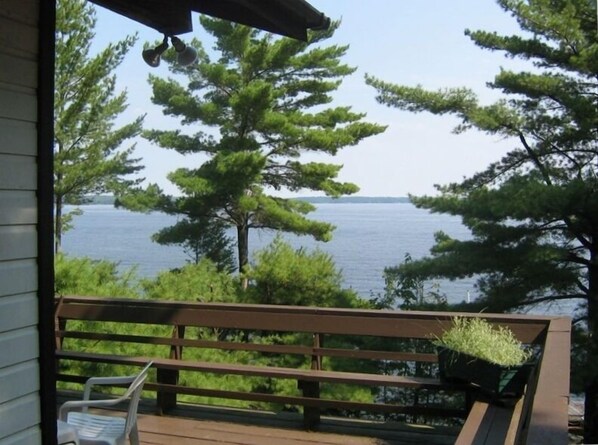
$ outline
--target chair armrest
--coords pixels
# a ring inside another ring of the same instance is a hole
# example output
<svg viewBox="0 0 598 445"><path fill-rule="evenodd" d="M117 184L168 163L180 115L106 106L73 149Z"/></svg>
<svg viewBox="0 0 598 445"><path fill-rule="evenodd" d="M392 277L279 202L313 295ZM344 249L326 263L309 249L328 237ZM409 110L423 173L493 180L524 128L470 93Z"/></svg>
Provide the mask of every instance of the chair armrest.
<svg viewBox="0 0 598 445"><path fill-rule="evenodd" d="M109 385L130 383L138 376L134 376L112 377L91 377L86 381L93 385Z"/></svg>
<svg viewBox="0 0 598 445"><path fill-rule="evenodd" d="M79 411L87 411L87 408L92 407L98 407L98 408L116 405L117 404L128 398L124 396L112 399L90 400L72 401L68 401L62 404L59 409L59 420L67 422L68 413L75 410Z"/></svg>
<svg viewBox="0 0 598 445"><path fill-rule="evenodd" d="M110 385L130 384L135 380L136 376L127 376L123 377L92 377L87 380L84 387L83 398L84 401L89 400L91 393L91 389L93 386Z"/></svg>

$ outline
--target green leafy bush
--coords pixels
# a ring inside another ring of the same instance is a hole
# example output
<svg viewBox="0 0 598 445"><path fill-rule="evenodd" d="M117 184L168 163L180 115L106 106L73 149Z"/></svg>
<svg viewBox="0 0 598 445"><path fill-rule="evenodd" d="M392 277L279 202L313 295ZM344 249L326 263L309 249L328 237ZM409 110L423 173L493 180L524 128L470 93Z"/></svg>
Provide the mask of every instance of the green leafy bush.
<svg viewBox="0 0 598 445"><path fill-rule="evenodd" d="M444 332L442 336L435 341L435 345L444 347L504 366L516 366L525 362L530 358L531 354L508 328L500 326L495 328L483 318L469 318L455 317L451 328Z"/></svg>
<svg viewBox="0 0 598 445"><path fill-rule="evenodd" d="M59 252L55 258L55 294L60 295L82 295L112 297L139 297L138 281L135 268L131 268L122 272L118 270L118 263L102 260L95 260L85 257L80 258L68 256Z"/></svg>
<svg viewBox="0 0 598 445"><path fill-rule="evenodd" d="M235 302L237 298L238 286L233 276L228 273L219 271L217 265L208 259L201 259L198 264L189 264L179 269L161 272L155 279L142 282L147 299L162 299L169 300L211 302Z"/></svg>
<svg viewBox="0 0 598 445"><path fill-rule="evenodd" d="M330 255L317 249L313 251L309 251L303 248L294 249L280 237L276 237L270 245L254 254L255 262L245 272L250 281L251 285L244 297L248 303L327 307L366 307L366 302L362 301L352 290L342 289L342 277Z"/></svg>

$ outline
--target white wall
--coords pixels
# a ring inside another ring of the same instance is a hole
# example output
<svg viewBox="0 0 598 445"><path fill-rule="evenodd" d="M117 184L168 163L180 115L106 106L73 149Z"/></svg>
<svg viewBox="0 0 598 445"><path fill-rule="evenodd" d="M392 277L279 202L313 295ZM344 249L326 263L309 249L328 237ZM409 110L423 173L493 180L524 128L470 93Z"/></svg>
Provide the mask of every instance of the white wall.
<svg viewBox="0 0 598 445"><path fill-rule="evenodd" d="M38 322L37 271L37 202L36 198L37 164L37 80L38 58L38 22L39 0L0 0L0 7L0 445L41 443L40 420Z"/></svg>

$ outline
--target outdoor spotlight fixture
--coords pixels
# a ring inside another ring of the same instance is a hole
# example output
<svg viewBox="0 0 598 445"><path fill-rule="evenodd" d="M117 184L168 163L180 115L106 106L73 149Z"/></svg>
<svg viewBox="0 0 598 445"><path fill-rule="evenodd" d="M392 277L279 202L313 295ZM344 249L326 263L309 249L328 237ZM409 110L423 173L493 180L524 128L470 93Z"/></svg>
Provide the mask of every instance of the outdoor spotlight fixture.
<svg viewBox="0 0 598 445"><path fill-rule="evenodd" d="M165 34L163 41L160 45L155 48L151 49L147 49L142 52L142 56L144 60L149 66L154 67L159 67L161 55L165 52L168 47L168 38Z"/></svg>
<svg viewBox="0 0 598 445"><path fill-rule="evenodd" d="M177 61L180 65L185 66L189 65L196 61L197 57L197 51L193 47L186 45L176 36L171 36L171 42L175 49L178 54Z"/></svg>
<svg viewBox="0 0 598 445"><path fill-rule="evenodd" d="M171 42L178 54L177 61L180 65L185 66L189 65L197 60L197 52L194 48L184 44L177 36L170 36ZM152 67L159 67L161 56L169 46L168 41L169 36L165 35L162 43L158 46L152 49L147 49L142 52L142 57L147 64Z"/></svg>

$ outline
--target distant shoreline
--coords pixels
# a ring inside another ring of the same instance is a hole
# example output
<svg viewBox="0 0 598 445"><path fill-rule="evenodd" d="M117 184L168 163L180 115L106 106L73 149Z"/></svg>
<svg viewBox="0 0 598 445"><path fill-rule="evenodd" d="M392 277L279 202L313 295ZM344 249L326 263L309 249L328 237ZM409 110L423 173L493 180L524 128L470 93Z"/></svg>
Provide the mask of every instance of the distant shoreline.
<svg viewBox="0 0 598 445"><path fill-rule="evenodd" d="M323 197L303 197L291 198L297 200L304 201L315 204L329 203L334 204L339 204L354 203L358 204L369 203L410 203L410 199L407 197L371 197L349 196L337 198ZM99 196L91 196L86 198L88 201L81 205L114 205L114 196L102 195Z"/></svg>
<svg viewBox="0 0 598 445"><path fill-rule="evenodd" d="M310 202L311 203L380 203L410 203L409 197L356 197L348 196L346 197L335 198L325 197L298 197L293 199Z"/></svg>

